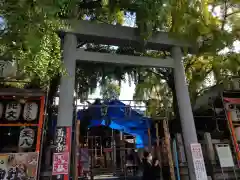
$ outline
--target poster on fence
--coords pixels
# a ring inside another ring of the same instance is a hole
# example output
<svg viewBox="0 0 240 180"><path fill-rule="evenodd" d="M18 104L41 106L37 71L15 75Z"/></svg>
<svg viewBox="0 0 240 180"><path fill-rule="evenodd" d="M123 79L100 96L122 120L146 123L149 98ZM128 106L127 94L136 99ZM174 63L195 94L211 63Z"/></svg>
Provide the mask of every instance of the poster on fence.
<svg viewBox="0 0 240 180"><path fill-rule="evenodd" d="M26 180L26 179L31 180L35 180L37 176L38 160L39 156L38 152L30 152L26 153L16 153L0 154L0 180L9 180L13 179Z"/></svg>
<svg viewBox="0 0 240 180"><path fill-rule="evenodd" d="M197 143L193 143L195 144L191 144L191 150L193 161L195 171L196 179L197 180L208 180L206 172L205 164L204 162L201 146L201 144Z"/></svg>

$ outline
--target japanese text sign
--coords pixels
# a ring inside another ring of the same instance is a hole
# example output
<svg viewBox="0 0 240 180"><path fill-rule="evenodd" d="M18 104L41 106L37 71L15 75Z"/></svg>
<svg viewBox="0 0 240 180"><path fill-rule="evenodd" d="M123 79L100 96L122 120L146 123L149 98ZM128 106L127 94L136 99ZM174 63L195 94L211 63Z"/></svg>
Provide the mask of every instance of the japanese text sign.
<svg viewBox="0 0 240 180"><path fill-rule="evenodd" d="M69 154L68 152L65 152L61 153L54 153L53 156L53 166L52 175L57 175L68 174L69 172Z"/></svg>

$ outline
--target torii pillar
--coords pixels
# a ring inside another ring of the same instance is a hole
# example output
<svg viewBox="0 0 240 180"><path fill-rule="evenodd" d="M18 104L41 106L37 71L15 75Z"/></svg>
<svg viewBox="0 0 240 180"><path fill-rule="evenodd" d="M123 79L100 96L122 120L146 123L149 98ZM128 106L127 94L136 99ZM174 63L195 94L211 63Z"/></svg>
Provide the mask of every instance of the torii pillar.
<svg viewBox="0 0 240 180"><path fill-rule="evenodd" d="M171 53L175 63L174 64L174 80L175 88L177 99L179 111L181 123L183 137L184 141L185 151L187 158L189 174L191 180L195 180L196 178L192 156L191 149L190 145L193 143L198 143L197 135L196 130L195 124L193 116L191 104L186 79L182 56L183 57L180 47L173 47Z"/></svg>
<svg viewBox="0 0 240 180"><path fill-rule="evenodd" d="M189 171L190 180L196 180L196 176L194 170L192 155L190 145L193 143L198 143L193 115L186 81L181 48L185 46L169 38L166 33L160 33L150 40L149 46L150 45L152 49L162 49L158 47L166 45L171 47L171 53L172 59L163 59L165 60L146 57L138 57L91 52L87 52L77 48L77 36L83 41L102 44L117 45L125 45L129 44L136 45L137 39L134 28L124 27L118 27L111 25L90 23L85 21L78 21L78 26L73 28L72 33L65 33L64 42L63 62L69 76L63 76L61 79L58 119L57 126L72 126L73 114L73 100L74 90L76 61L90 61L131 65L147 67L165 67L174 69L174 80L178 104L181 121L182 130Z"/></svg>
<svg viewBox="0 0 240 180"><path fill-rule="evenodd" d="M60 85L59 92L60 90L59 97L58 115L57 118L57 128L61 128L64 127L70 131L68 135L69 136L71 136L65 141L68 141L68 147L69 161L70 161L68 165L69 173L67 174L61 175L56 178L58 179L65 180L69 180L71 175L70 176L70 171L71 165L70 167L71 162L72 140L71 134L72 130L73 122L74 98L75 76L76 60L75 55L77 44L77 39L75 35L71 34L68 34L64 36L63 53L63 64L66 70L67 74L67 75L61 77ZM74 177L71 178L74 179Z"/></svg>

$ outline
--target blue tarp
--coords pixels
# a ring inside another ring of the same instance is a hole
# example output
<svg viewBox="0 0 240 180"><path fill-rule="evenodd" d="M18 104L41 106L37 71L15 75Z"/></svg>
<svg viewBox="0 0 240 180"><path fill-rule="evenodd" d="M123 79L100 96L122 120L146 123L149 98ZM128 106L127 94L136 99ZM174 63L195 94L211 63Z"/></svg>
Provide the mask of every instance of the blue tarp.
<svg viewBox="0 0 240 180"><path fill-rule="evenodd" d="M147 144L148 146L148 133L147 131L148 127L151 127L151 122L152 122L150 118L143 117L143 115L132 109L128 106L118 100L113 100L108 102L104 102L104 105L101 105L97 107L95 106L93 107L89 106L89 110L91 118L89 127L98 126L102 125L105 126L106 124L106 120L109 119L111 120L109 126L110 128L124 132L132 135L136 137L136 144L137 148L144 148ZM79 111L78 114L78 120L81 120L83 115L83 111ZM103 107L107 108L106 109L105 113L103 115Z"/></svg>

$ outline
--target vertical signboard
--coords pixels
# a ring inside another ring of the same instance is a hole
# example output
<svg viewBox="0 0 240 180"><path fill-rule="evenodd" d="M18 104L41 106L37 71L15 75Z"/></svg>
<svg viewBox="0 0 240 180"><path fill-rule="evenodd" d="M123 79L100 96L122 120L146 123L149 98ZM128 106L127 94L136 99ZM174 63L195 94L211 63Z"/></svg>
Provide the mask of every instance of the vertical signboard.
<svg viewBox="0 0 240 180"><path fill-rule="evenodd" d="M71 136L71 127L57 127L56 132L55 141L55 145L56 147L55 152L53 155L53 166L52 175L63 175L64 179L69 179L69 170L70 162Z"/></svg>
<svg viewBox="0 0 240 180"><path fill-rule="evenodd" d="M54 153L53 158L53 166L52 175L57 175L68 174L69 172L69 154L68 152L65 152L61 153Z"/></svg>
<svg viewBox="0 0 240 180"><path fill-rule="evenodd" d="M56 147L55 151L58 152L56 153L63 152L67 151L66 142L67 141L66 134L67 134L66 129L65 127L57 127L56 132L55 143Z"/></svg>
<svg viewBox="0 0 240 180"><path fill-rule="evenodd" d="M194 166L195 173L196 177L196 180L208 180L203 157L201 146L201 144L197 143L193 143L195 144L191 144L191 150Z"/></svg>

